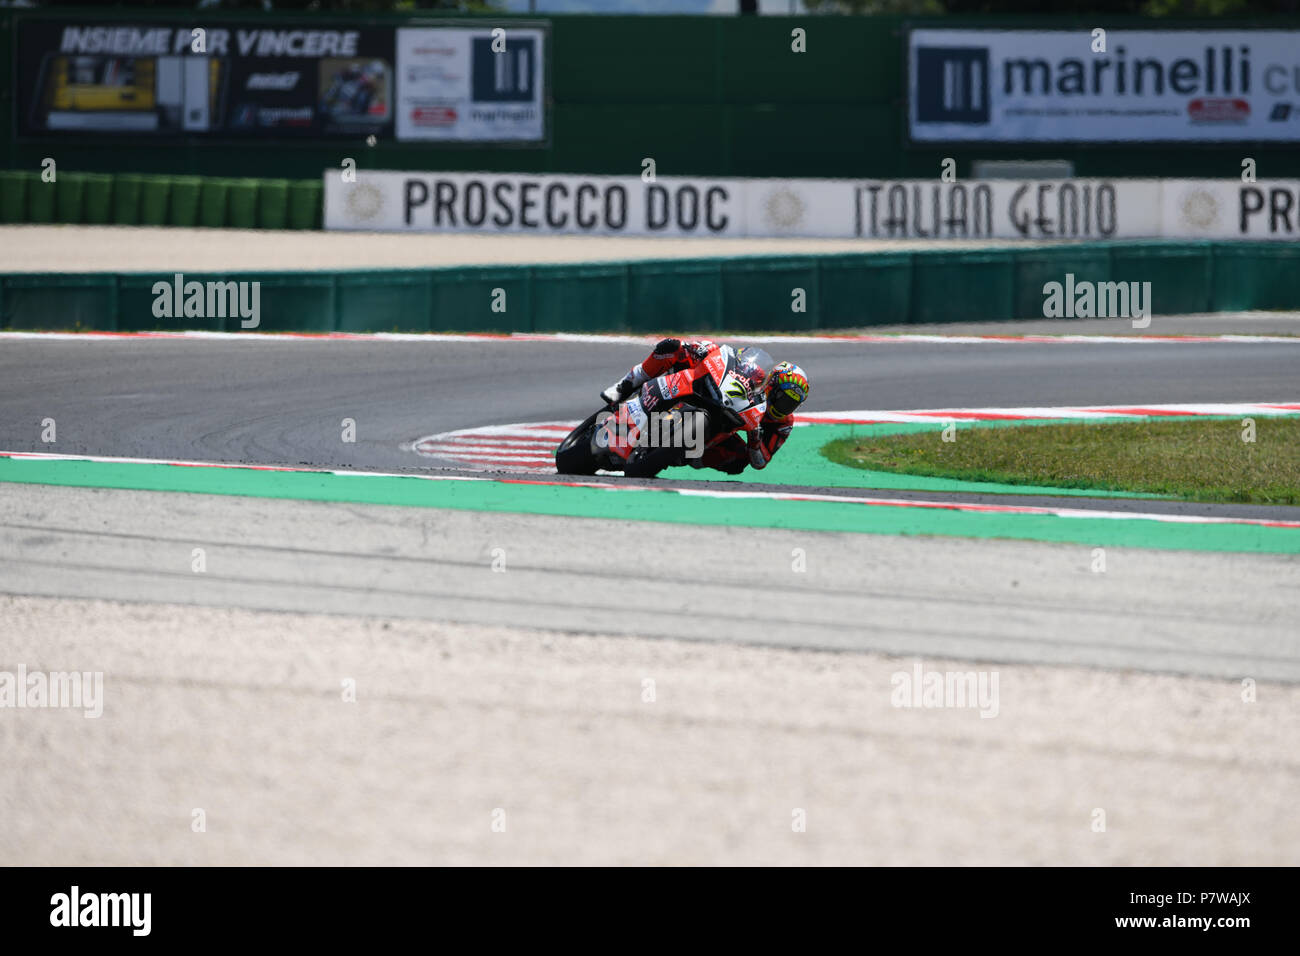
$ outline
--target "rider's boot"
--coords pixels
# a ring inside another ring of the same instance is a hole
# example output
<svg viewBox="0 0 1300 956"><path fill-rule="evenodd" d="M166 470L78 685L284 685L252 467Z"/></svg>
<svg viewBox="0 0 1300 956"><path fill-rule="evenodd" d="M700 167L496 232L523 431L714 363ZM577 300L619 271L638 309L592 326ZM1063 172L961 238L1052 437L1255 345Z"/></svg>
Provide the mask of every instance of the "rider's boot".
<svg viewBox="0 0 1300 956"><path fill-rule="evenodd" d="M648 378L642 369L641 365L637 365L621 381L610 386L601 392L601 398L609 405L615 405L624 400L645 382Z"/></svg>

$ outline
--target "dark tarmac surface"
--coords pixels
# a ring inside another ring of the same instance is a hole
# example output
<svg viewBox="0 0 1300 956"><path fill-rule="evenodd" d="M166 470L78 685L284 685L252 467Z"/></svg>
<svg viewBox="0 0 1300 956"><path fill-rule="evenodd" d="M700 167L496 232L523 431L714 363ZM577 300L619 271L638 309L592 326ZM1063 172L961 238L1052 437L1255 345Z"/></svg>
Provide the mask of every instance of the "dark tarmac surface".
<svg viewBox="0 0 1300 956"><path fill-rule="evenodd" d="M628 343L504 341L375 342L304 340L266 342L140 339L78 341L11 339L0 341L0 450L234 462L402 472L438 470L437 460L419 457L402 446L417 438L442 431L515 422L583 418L596 407L595 393L644 356L644 346ZM1036 344L856 343L766 345L774 355L802 363L815 383L808 411L873 409L1294 401L1300 386L1300 345L1265 343ZM1241 516L1300 517L1300 508L1190 504L1181 502L806 488L825 493ZM57 422L57 443L41 442L42 420ZM343 419L355 420L356 442L343 442ZM745 484L745 490L779 490L779 486ZM737 483L720 481L709 485L724 489Z"/></svg>

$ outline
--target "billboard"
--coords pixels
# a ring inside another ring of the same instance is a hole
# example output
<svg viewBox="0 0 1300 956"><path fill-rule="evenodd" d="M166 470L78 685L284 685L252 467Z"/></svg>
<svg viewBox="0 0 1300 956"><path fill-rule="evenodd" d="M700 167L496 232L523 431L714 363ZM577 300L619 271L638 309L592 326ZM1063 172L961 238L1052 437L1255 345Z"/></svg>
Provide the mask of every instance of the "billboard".
<svg viewBox="0 0 1300 956"><path fill-rule="evenodd" d="M345 181L341 170L324 173L325 228L379 231L617 235L718 236L745 235L745 205L740 181L659 177L652 183L636 177L495 173L448 173L356 171L354 181Z"/></svg>
<svg viewBox="0 0 1300 956"><path fill-rule="evenodd" d="M1300 182L1168 179L968 180L703 179L682 177L592 176L554 174L397 172L332 169L324 173L325 228L342 230L560 235L565 234L694 237L793 237L892 240L1096 240L1153 238L1294 240L1300 237Z"/></svg>
<svg viewBox="0 0 1300 956"><path fill-rule="evenodd" d="M402 28L397 31L397 61L400 79L396 133L398 140L449 141L538 141L544 139L544 56L545 32L539 28Z"/></svg>
<svg viewBox="0 0 1300 956"><path fill-rule="evenodd" d="M929 143L964 142L1050 143L1300 141L1300 31L1108 30L1100 39L1090 30L911 29L908 34L908 124L912 141Z"/></svg>
<svg viewBox="0 0 1300 956"><path fill-rule="evenodd" d="M19 133L29 136L66 133L152 135L162 138L188 136L307 138L383 134L393 126L393 31L379 28L299 28L225 23L196 32L194 28L147 22L109 23L20 20L17 64Z"/></svg>
<svg viewBox="0 0 1300 956"><path fill-rule="evenodd" d="M432 29L271 25L225 21L202 29L148 21L112 22L28 19L18 20L16 120L20 136L144 134L163 140L181 137L307 139L366 137L482 142L511 140L540 143L545 136L544 29L446 26Z"/></svg>

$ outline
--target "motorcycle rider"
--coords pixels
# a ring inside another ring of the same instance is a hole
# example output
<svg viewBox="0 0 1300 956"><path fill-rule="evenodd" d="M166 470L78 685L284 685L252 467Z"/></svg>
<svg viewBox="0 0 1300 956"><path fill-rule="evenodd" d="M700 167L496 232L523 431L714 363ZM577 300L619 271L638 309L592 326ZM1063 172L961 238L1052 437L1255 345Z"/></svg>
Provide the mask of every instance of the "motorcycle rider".
<svg viewBox="0 0 1300 956"><path fill-rule="evenodd" d="M781 362L773 368L766 387L766 409L758 429L748 433L748 441L742 441L736 433L708 449L702 456L688 460L692 467L717 469L729 474L739 474L750 464L756 469L764 468L789 436L794 422L793 413L809 395L810 385L807 376L800 367L789 362ZM648 358L632 368L622 380L602 391L601 397L609 406L621 402L648 381L668 372L694 367L720 346L710 340L684 341L674 338L665 338L658 343Z"/></svg>

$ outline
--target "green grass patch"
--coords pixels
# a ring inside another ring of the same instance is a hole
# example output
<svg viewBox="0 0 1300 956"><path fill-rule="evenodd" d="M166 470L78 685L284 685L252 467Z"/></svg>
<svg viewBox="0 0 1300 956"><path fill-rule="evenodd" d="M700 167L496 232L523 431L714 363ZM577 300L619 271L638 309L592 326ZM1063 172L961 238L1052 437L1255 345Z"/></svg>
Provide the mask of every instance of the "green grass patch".
<svg viewBox="0 0 1300 956"><path fill-rule="evenodd" d="M848 438L828 443L821 451L831 461L863 469L974 481L1162 494L1194 501L1300 505L1300 417L1257 417L1253 443L1241 418L1187 419L1028 425L1011 427L957 427L954 441L942 441L942 429L889 435Z"/></svg>

